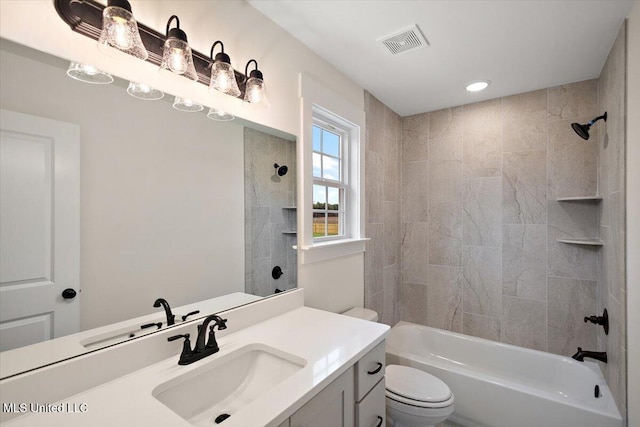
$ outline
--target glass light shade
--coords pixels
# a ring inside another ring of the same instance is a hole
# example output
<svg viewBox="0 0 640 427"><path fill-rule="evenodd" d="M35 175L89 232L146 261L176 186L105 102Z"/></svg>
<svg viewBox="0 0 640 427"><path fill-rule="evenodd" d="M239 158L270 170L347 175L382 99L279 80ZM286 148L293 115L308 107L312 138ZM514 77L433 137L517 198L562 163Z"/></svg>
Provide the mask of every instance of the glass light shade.
<svg viewBox="0 0 640 427"><path fill-rule="evenodd" d="M263 80L255 77L250 77L247 81L246 85L245 94L244 100L249 103L256 105L264 106L265 107L269 105L267 97L265 85Z"/></svg>
<svg viewBox="0 0 640 427"><path fill-rule="evenodd" d="M173 107L178 110L186 112L197 112L202 111L204 107L200 104L196 103L189 99L177 96L176 96L174 100Z"/></svg>
<svg viewBox="0 0 640 427"><path fill-rule="evenodd" d="M218 121L230 121L235 119L235 116L232 115L221 110L213 108L210 108L207 117L213 120Z"/></svg>
<svg viewBox="0 0 640 427"><path fill-rule="evenodd" d="M90 65L83 64L76 62L71 62L66 74L72 78L84 82L94 84L111 84L114 80L110 74L100 70Z"/></svg>
<svg viewBox="0 0 640 427"><path fill-rule="evenodd" d="M108 54L113 52L114 49L144 60L148 59L148 53L142 42L139 33L137 24L131 12L123 8L115 6L108 6L103 11L102 31L98 40L98 48L103 52Z"/></svg>
<svg viewBox="0 0 640 427"><path fill-rule="evenodd" d="M164 93L145 84L130 81L127 91L130 95L136 98L144 100L159 100L164 97Z"/></svg>
<svg viewBox="0 0 640 427"><path fill-rule="evenodd" d="M188 43L175 37L169 37L164 44L162 61L160 67L161 70L167 70L180 75L182 75L197 82L198 78L193 61L191 48L189 47Z"/></svg>
<svg viewBox="0 0 640 427"><path fill-rule="evenodd" d="M216 90L234 97L238 97L241 93L238 87L233 68L230 64L220 61L216 61L212 66L210 83L209 87L210 91Z"/></svg>

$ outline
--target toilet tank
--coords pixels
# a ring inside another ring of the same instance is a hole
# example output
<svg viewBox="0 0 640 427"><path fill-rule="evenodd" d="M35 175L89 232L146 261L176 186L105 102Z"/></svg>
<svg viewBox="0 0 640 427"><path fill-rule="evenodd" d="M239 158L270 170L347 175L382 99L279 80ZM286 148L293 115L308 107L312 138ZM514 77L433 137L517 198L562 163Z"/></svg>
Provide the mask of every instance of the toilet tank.
<svg viewBox="0 0 640 427"><path fill-rule="evenodd" d="M378 320L378 314L374 311L369 309L356 307L342 313L344 315L370 321L377 322Z"/></svg>

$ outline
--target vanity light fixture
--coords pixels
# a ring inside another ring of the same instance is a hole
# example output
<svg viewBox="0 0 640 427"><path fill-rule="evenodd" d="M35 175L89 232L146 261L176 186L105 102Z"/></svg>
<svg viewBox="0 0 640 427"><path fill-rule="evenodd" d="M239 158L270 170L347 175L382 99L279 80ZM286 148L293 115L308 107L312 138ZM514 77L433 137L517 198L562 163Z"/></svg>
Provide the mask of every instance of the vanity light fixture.
<svg viewBox="0 0 640 427"><path fill-rule="evenodd" d="M211 78L209 88L210 92L216 90L235 97L238 97L241 93L238 87L234 70L230 63L230 57L224 53L224 46L221 41L217 41L211 46L210 57L212 62L211 69ZM214 60L213 53L215 47L219 44L221 48L221 52L217 53Z"/></svg>
<svg viewBox="0 0 640 427"><path fill-rule="evenodd" d="M248 76L246 83L244 101L255 105L268 106L268 103L265 85L262 72L258 71L258 64L255 59L251 59L246 65L245 70L245 75ZM249 66L252 62L255 63L255 69L248 74L247 75Z"/></svg>
<svg viewBox="0 0 640 427"><path fill-rule="evenodd" d="M205 108L200 104L196 103L190 99L181 97L177 95L174 100L173 107L178 110L186 112L198 112L203 110Z"/></svg>
<svg viewBox="0 0 640 427"><path fill-rule="evenodd" d="M491 82L488 80L484 80L480 81L474 81L467 84L466 89L467 91L472 92L476 92L481 91L485 89L489 86Z"/></svg>
<svg viewBox="0 0 640 427"><path fill-rule="evenodd" d="M72 61L67 71L67 75L72 78L84 82L94 84L111 84L114 80L110 74L93 67L93 66Z"/></svg>
<svg viewBox="0 0 640 427"><path fill-rule="evenodd" d="M130 81L129 85L127 89L127 93L136 98L144 100L159 100L164 97L164 93L145 84L136 82Z"/></svg>
<svg viewBox="0 0 640 427"><path fill-rule="evenodd" d="M214 108L210 108L208 113L207 116L208 118L217 121L231 121L235 119L235 116L234 116L219 109Z"/></svg>
<svg viewBox="0 0 640 427"><path fill-rule="evenodd" d="M182 75L194 81L198 81L198 76L193 62L192 51L188 43L186 33L180 29L179 19L176 15L172 15L167 23L166 30L166 39L163 46L163 52L162 61L160 65L160 70L168 70L176 74ZM176 28L170 28L171 24L174 19L176 22Z"/></svg>
<svg viewBox="0 0 640 427"><path fill-rule="evenodd" d="M144 60L148 59L148 53L142 42L139 32L136 20L133 16L131 6L127 0L108 0L108 6L103 10L102 17L102 29L98 41L98 48L105 53L109 54L115 51L120 51Z"/></svg>

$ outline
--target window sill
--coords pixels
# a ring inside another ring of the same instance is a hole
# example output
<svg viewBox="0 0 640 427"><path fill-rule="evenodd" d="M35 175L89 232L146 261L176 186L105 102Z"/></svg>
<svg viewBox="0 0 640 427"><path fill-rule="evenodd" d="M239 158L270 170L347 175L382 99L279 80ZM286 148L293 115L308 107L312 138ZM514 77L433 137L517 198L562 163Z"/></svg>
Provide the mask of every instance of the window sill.
<svg viewBox="0 0 640 427"><path fill-rule="evenodd" d="M335 240L317 243L309 246L298 246L301 250L300 255L301 264L307 264L319 262L331 259L365 252L365 242L371 239L369 238L354 238L350 239L345 239Z"/></svg>

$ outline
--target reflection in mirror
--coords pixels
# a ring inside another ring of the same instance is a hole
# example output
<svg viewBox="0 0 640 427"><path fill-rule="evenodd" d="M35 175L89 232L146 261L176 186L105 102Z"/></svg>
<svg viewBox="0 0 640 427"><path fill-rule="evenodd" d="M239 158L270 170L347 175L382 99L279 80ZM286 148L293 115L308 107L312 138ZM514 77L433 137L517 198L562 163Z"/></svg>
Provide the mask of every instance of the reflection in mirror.
<svg viewBox="0 0 640 427"><path fill-rule="evenodd" d="M272 185L256 207L271 209L253 246L246 249L257 260L269 259L268 280L255 287L254 280L265 275L245 259L245 225L254 223L245 219L245 132L256 125L241 121L219 122L208 119L206 113L183 113L172 108L173 97L168 94L160 101L145 101L127 95L128 82L118 79L111 85L90 85L68 78L66 72L69 62L4 40L0 40L0 106L2 110L2 268L0 288L0 347L0 378L136 337L167 327L167 314L162 306L153 307L157 297L168 301L177 324L259 299L276 291L295 287L295 237L290 237L285 246L273 235L282 222L270 220L274 212L283 219L295 197L295 143L286 134L261 127L261 132L250 130L267 142L268 158L258 160L265 164L265 181ZM277 183L270 180L277 161L294 169ZM286 276L277 281L271 277L272 262L278 262ZM65 222L57 211L61 205L71 212L71 221ZM68 288L78 291L75 298L62 298L62 291ZM66 150L65 142L72 141L79 159L74 166L73 149ZM295 214L286 216L288 229L295 230ZM69 195L58 183L71 181ZM46 299L61 308L60 312L45 305ZM42 126L53 126L55 132L47 134ZM35 253L34 260L15 262ZM20 173L33 170L35 174L26 178ZM278 138L264 132L278 133Z"/></svg>

